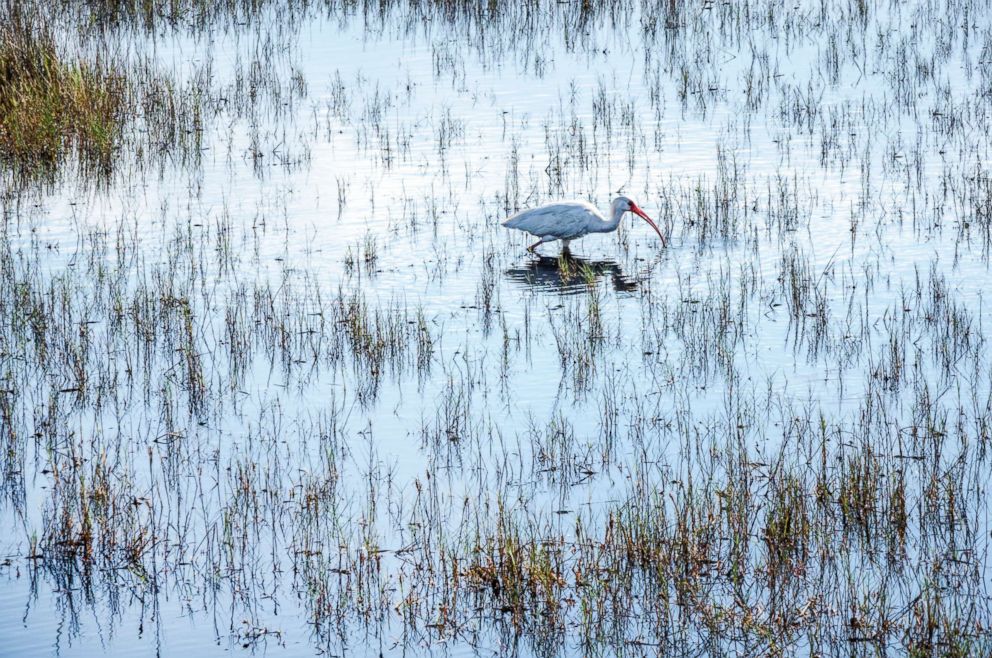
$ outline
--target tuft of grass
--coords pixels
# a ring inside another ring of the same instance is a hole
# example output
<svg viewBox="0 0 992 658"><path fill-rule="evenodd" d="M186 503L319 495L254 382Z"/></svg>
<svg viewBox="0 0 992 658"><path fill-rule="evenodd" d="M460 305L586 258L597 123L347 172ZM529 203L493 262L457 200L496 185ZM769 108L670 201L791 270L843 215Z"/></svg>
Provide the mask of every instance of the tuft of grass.
<svg viewBox="0 0 992 658"><path fill-rule="evenodd" d="M0 161L9 168L23 172L50 173L61 165L72 151L77 153L83 165L104 172L109 171L112 153L119 139L126 106L127 86L123 77L106 70L98 63L66 61L58 52L53 37L48 32L14 21L0 27Z"/></svg>

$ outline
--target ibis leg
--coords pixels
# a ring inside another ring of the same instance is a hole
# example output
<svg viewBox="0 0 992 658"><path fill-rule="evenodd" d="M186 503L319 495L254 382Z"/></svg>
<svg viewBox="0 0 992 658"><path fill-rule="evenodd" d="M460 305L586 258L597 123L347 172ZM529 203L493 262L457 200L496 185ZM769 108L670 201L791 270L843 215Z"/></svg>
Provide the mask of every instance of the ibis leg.
<svg viewBox="0 0 992 658"><path fill-rule="evenodd" d="M527 248L527 251L533 253L536 248L537 247L545 242L545 241L546 240L542 239Z"/></svg>

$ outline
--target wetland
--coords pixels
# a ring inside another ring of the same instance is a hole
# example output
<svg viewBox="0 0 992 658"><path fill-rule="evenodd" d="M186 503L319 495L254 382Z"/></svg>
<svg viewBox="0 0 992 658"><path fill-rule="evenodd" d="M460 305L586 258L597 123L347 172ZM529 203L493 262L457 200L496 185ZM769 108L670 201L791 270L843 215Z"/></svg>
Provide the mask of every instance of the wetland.
<svg viewBox="0 0 992 658"><path fill-rule="evenodd" d="M667 656L986 656L992 654L989 488L992 471L992 367L983 292L992 282L992 8L969 0L700 1L204 0L0 2L0 655ZM518 210L570 198L605 208L618 193L629 196L660 224L667 248L644 222L624 219L618 231L526 253L530 238L499 224Z"/></svg>

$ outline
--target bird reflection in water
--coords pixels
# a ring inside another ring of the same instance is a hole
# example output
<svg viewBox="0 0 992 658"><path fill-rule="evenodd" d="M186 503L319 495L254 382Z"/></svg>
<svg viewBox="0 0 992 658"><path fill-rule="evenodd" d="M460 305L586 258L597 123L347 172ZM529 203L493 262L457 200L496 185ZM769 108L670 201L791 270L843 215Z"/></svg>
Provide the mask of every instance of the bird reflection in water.
<svg viewBox="0 0 992 658"><path fill-rule="evenodd" d="M612 260L593 260L574 256L566 251L560 257L539 256L530 258L525 264L505 270L505 274L508 279L525 284L538 290L568 294L576 294L585 291L604 277L609 277L616 291L631 291L636 289L640 282L639 278L625 275L620 265Z"/></svg>

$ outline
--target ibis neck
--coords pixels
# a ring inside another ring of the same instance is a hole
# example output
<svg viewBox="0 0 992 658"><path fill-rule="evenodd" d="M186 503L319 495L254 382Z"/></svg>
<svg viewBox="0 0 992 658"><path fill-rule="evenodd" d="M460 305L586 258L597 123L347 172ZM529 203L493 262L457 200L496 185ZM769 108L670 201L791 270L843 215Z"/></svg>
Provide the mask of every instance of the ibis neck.
<svg viewBox="0 0 992 658"><path fill-rule="evenodd" d="M611 208L611 214L609 219L602 222L598 232L611 232L616 230L619 225L622 218L626 211L619 208Z"/></svg>

